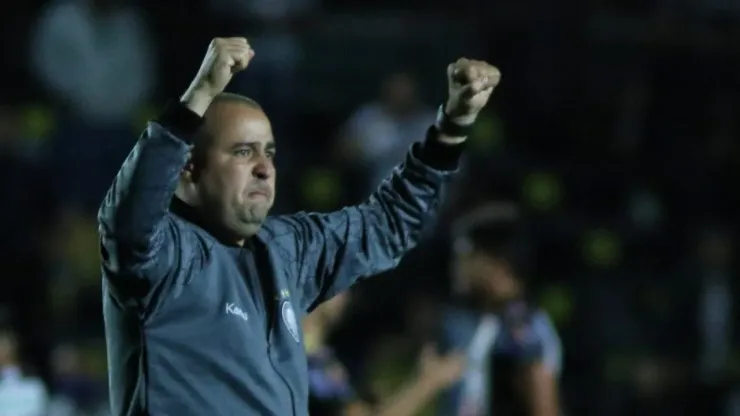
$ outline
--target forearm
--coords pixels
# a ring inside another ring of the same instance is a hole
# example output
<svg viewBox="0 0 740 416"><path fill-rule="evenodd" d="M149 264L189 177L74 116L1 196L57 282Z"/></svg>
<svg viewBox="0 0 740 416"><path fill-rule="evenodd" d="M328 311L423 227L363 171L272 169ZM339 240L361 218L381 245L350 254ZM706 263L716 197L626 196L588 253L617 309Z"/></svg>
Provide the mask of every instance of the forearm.
<svg viewBox="0 0 740 416"><path fill-rule="evenodd" d="M200 124L200 117L181 104L170 106L158 120L150 123L119 171L105 198L99 212L99 219L102 236L134 244L140 244L150 241L159 224L167 214L169 205L177 187L180 175L187 162L190 149L190 140Z"/></svg>
<svg viewBox="0 0 740 416"><path fill-rule="evenodd" d="M450 176L457 168L464 147L464 143L450 144L441 141L442 137L435 128L430 128L423 143L414 147L406 162L392 174L388 180L384 181L368 200L358 208L359 216L364 220L360 223L368 235L379 240L377 247L395 248L386 252L377 253L377 257L389 257L396 260L418 244L424 232L436 219L441 202L443 188L449 181Z"/></svg>
<svg viewBox="0 0 740 416"><path fill-rule="evenodd" d="M378 188L364 203L329 214L299 214L287 218L306 242L301 249L301 285L304 289L305 301L304 310L311 310L318 304L351 286L359 279L375 275L395 267L406 253L417 245L425 232L434 222L441 203L443 189L457 168L463 148L462 144L448 144L441 142L437 130L431 127L424 142L415 144L406 159Z"/></svg>
<svg viewBox="0 0 740 416"><path fill-rule="evenodd" d="M376 416L410 416L416 414L432 400L433 400L439 391L439 389L434 383L420 378L416 378L385 402L378 405L373 413Z"/></svg>

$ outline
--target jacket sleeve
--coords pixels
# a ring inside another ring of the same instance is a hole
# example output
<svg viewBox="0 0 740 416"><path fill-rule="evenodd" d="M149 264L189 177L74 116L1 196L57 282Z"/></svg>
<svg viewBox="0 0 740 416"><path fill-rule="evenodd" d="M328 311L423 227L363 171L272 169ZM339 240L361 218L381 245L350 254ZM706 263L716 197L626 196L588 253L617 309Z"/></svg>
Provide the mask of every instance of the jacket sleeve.
<svg viewBox="0 0 740 416"><path fill-rule="evenodd" d="M147 294L153 284L178 268L183 267L186 246L177 223L169 213L169 206L177 186L180 174L187 162L190 146L190 139L201 123L201 118L179 104L170 106L157 121L150 122L116 176L101 205L98 215L102 262L104 274L115 288L124 284L139 288L138 295Z"/></svg>
<svg viewBox="0 0 740 416"><path fill-rule="evenodd" d="M353 285L359 279L371 276L395 267L400 261L403 255L417 245L422 235L432 224L440 204L443 186L457 169L458 160L462 152L462 145L448 146L437 141L436 129L431 127L424 142L413 145L407 157L364 203L327 214L303 213L286 218L296 229L297 244L295 248L299 279L297 287L302 296L302 306L305 311L311 311L322 302Z"/></svg>

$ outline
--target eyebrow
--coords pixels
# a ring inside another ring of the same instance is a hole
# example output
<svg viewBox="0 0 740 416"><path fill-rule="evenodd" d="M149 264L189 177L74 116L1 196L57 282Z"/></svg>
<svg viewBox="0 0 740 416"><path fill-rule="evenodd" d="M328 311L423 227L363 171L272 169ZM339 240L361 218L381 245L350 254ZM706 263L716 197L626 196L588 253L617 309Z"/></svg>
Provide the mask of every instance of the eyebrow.
<svg viewBox="0 0 740 416"><path fill-rule="evenodd" d="M246 148L257 148L261 146L261 142L255 141L245 141L243 142L239 142L234 144L229 148L232 150L236 150ZM264 144L265 150L275 150L276 146L274 141L271 141Z"/></svg>

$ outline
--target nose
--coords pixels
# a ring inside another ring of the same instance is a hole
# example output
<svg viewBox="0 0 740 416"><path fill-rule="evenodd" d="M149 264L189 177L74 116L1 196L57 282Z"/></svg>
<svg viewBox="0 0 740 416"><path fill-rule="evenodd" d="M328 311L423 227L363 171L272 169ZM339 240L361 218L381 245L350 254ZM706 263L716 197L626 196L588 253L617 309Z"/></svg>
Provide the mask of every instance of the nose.
<svg viewBox="0 0 740 416"><path fill-rule="evenodd" d="M257 163L256 163L253 169L253 175L256 179L265 180L271 178L274 174L274 166L270 160L266 158L264 158Z"/></svg>

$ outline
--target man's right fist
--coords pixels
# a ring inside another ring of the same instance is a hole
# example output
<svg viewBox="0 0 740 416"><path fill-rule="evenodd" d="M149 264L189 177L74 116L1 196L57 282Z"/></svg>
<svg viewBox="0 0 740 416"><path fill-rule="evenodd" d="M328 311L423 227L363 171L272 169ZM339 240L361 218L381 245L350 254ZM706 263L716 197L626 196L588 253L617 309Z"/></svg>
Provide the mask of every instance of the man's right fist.
<svg viewBox="0 0 740 416"><path fill-rule="evenodd" d="M211 42L198 72L187 91L181 99L190 109L199 114L203 115L213 99L223 91L235 73L245 69L248 65L254 54L246 38L215 38Z"/></svg>

